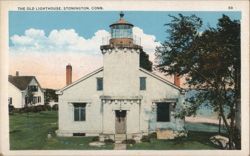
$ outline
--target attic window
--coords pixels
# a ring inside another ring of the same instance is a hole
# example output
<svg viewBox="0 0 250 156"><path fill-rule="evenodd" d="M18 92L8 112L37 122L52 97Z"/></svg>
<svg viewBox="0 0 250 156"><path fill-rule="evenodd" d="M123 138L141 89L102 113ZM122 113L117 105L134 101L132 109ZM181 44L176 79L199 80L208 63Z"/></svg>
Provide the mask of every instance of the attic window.
<svg viewBox="0 0 250 156"><path fill-rule="evenodd" d="M28 90L32 92L37 92L38 90L38 86L34 85L30 85L29 87L28 85Z"/></svg>

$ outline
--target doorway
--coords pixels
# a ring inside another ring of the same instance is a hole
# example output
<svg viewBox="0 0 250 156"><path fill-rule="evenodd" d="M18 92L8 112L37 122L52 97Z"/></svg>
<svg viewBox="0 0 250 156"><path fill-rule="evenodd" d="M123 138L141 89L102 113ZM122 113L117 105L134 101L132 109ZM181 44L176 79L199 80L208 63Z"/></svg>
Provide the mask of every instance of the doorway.
<svg viewBox="0 0 250 156"><path fill-rule="evenodd" d="M125 134L126 132L126 110L116 110L115 113L116 118L115 119L115 128L116 134Z"/></svg>

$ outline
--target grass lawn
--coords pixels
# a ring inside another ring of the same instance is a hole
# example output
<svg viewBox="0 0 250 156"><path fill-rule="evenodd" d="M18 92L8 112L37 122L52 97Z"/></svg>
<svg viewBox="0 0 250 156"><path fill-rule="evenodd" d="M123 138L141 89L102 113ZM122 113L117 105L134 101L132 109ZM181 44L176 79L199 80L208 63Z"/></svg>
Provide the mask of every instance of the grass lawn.
<svg viewBox="0 0 250 156"><path fill-rule="evenodd" d="M113 149L113 144L106 145L100 148L96 147L88 146L89 142L91 142L93 137L55 137L55 131L58 127L57 112L55 111L45 111L47 112L33 113L29 113L28 118L26 113L20 114L17 113L13 115L10 115L10 150L41 150L64 149L71 149L75 150L80 149L94 150L99 149ZM47 136L48 132L52 132L52 138L48 139Z"/></svg>
<svg viewBox="0 0 250 156"><path fill-rule="evenodd" d="M163 140L151 139L151 141L150 143L146 142L139 143L132 146L127 146L127 149L134 150L209 150L218 149L220 148L212 144L209 140L210 137L216 134L216 133L207 132L189 131L187 137L185 137L173 140Z"/></svg>
<svg viewBox="0 0 250 156"><path fill-rule="evenodd" d="M55 132L58 128L58 118L57 111L44 111L46 112L34 113L29 113L28 117L26 113L10 115L10 150L54 150L58 149L63 150L96 150L103 149L110 150L114 148L114 144L108 144L102 147L94 147L87 145L92 141L93 137L56 137ZM152 139L150 143L139 143L132 146L127 145L127 149L132 150L183 150L187 149L191 150L200 149L219 149L215 145L211 144L209 140L210 136L215 135L217 132L203 132L192 130L195 126L193 123L192 125L188 125L191 131L188 132L188 137L171 140L160 140ZM48 139L47 136L48 132L52 132L52 138ZM200 128L200 124L196 126ZM205 125L209 127L211 125ZM214 130L217 128L213 128ZM204 128L204 126L201 127Z"/></svg>
<svg viewBox="0 0 250 156"><path fill-rule="evenodd" d="M218 132L219 128L218 125L209 123L196 123L186 122L185 124L185 128L190 131L208 132ZM221 128L221 133L226 133L226 127L222 125Z"/></svg>

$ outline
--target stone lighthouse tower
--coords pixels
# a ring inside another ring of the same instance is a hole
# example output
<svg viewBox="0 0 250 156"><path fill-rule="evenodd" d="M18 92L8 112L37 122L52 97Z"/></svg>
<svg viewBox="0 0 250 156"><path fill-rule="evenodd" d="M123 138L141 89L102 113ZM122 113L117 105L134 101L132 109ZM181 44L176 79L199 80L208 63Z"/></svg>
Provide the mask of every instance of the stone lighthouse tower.
<svg viewBox="0 0 250 156"><path fill-rule="evenodd" d="M142 51L142 47L140 45L136 45L133 39L133 31L132 33L133 24L127 22L124 18L124 12L120 12L120 17L118 21L110 25L111 33L111 37L108 45L101 46L101 50L103 55L104 75L103 74L104 80L104 95L109 96L133 96L138 95L139 87L139 62L140 52Z"/></svg>

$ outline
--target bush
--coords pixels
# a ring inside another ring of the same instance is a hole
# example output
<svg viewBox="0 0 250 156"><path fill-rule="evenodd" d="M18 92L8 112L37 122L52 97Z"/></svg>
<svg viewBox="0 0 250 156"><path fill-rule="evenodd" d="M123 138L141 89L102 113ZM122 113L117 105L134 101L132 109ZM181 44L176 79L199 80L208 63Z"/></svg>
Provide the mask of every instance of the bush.
<svg viewBox="0 0 250 156"><path fill-rule="evenodd" d="M148 136L142 136L141 142L150 142L150 137Z"/></svg>
<svg viewBox="0 0 250 156"><path fill-rule="evenodd" d="M107 144L113 144L114 142L114 140L110 139L106 139L103 141Z"/></svg>
<svg viewBox="0 0 250 156"><path fill-rule="evenodd" d="M57 111L58 109L58 104L54 104L52 107L52 110Z"/></svg>
<svg viewBox="0 0 250 156"><path fill-rule="evenodd" d="M52 109L50 105L45 104L44 106L46 111L47 109L47 111Z"/></svg>
<svg viewBox="0 0 250 156"><path fill-rule="evenodd" d="M34 106L34 112L38 112L45 111L45 109L44 105L36 105L38 106Z"/></svg>
<svg viewBox="0 0 250 156"><path fill-rule="evenodd" d="M9 114L12 115L13 114L15 109L13 105L9 105Z"/></svg>
<svg viewBox="0 0 250 156"><path fill-rule="evenodd" d="M92 141L99 141L99 136L95 136L97 137L93 137Z"/></svg>
<svg viewBox="0 0 250 156"><path fill-rule="evenodd" d="M135 144L137 142L133 139L128 139L123 141L122 142L122 143L127 144Z"/></svg>
<svg viewBox="0 0 250 156"><path fill-rule="evenodd" d="M157 139L157 133L155 132L151 133L149 135L150 140L151 139Z"/></svg>
<svg viewBox="0 0 250 156"><path fill-rule="evenodd" d="M12 111L15 113L22 113L23 111L23 109L21 108L16 108Z"/></svg>

